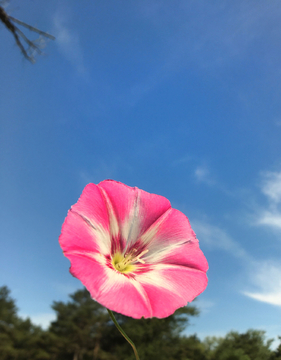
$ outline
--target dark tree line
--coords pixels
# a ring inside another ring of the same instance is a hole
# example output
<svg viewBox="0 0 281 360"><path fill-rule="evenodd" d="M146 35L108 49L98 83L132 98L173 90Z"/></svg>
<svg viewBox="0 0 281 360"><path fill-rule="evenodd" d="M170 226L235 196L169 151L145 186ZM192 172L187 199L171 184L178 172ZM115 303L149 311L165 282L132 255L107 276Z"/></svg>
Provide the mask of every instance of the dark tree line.
<svg viewBox="0 0 281 360"><path fill-rule="evenodd" d="M17 315L18 310L8 288L0 286L0 360L24 360L28 359L39 360L134 360L134 355L130 346L116 329L106 310L96 302L92 300L86 289L77 291L71 295L68 302L54 302L52 306L56 314L56 319L46 331L35 325L28 319L24 320ZM164 319L143 319L137 320L116 314L119 323L136 344L141 360L272 360L281 360L281 343L275 352L270 347L272 340L265 340L265 331L249 330L245 333L230 332L223 338L207 338L202 342L196 335L184 337L183 332L189 322L190 317L198 314L198 310L193 306L189 305L176 311L172 316Z"/></svg>

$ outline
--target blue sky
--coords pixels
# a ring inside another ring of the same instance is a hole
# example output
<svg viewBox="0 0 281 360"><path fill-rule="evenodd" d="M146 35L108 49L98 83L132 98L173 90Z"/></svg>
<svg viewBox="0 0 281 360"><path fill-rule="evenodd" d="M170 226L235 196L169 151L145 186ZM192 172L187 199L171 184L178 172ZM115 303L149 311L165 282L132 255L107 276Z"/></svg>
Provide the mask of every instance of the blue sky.
<svg viewBox="0 0 281 360"><path fill-rule="evenodd" d="M31 317L34 322L46 325L54 316L50 306L54 300L67 300L69 294L82 287L80 282L68 273L69 262L62 254L58 242L61 226L70 206L76 202L86 184L110 178L167 197L173 205L188 216L209 262L209 286L196 300L201 313L186 331L201 336L223 335L230 330L245 331L250 328L266 330L269 337L281 335L280 317L281 313L281 79L281 1L219 1L153 0L80 2L71 0L25 1L11 0L6 10L9 14L56 36L56 41L47 41L43 56L33 65L23 58L10 33L1 25L0 61L1 65L0 114L0 219L0 284L10 288L22 315ZM34 34L22 29L33 39Z"/></svg>

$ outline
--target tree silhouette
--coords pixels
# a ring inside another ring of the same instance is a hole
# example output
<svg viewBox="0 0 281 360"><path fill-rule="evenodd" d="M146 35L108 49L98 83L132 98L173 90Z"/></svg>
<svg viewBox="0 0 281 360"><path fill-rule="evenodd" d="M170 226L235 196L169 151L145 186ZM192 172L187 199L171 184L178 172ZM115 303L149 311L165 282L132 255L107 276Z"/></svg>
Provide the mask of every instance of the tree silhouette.
<svg viewBox="0 0 281 360"><path fill-rule="evenodd" d="M219 340L214 352L212 359L221 360L270 360L272 353L270 347L272 340L265 340L265 332L257 330L248 330L246 333L242 334L233 331L227 334L225 338Z"/></svg>
<svg viewBox="0 0 281 360"><path fill-rule="evenodd" d="M56 320L52 322L48 330L43 330L39 327L32 324L30 319L23 320L17 314L18 310L8 288L4 286L0 288L0 360L121 360L134 360L134 355L130 346L115 327L105 308L91 298L89 292L85 289L79 290L72 294L67 302L54 302L52 306L56 313ZM211 337L207 338L202 342L196 335L185 336L183 331L189 323L191 317L199 313L194 306L189 305L179 309L172 315L163 319L154 318L137 320L118 314L114 314L117 320L136 345L141 359L166 360L281 360L281 344L274 352L270 348L272 340L266 340L264 331L252 330L242 333L232 331L222 338Z"/></svg>
<svg viewBox="0 0 281 360"><path fill-rule="evenodd" d="M134 356L130 346L124 339L115 327L108 314L105 308L100 305L91 298L88 291L85 289L76 292L70 296L71 300L67 303L59 302L54 302L53 307L57 315L57 319L50 325L50 332L56 336L56 340L58 355L58 359L71 359L75 360L98 359L116 360L121 358L125 360L134 359ZM181 333L186 327L189 321L189 317L198 313L194 306L187 306L176 311L173 315L163 319L151 318L153 319L135 319L118 314L115 314L117 320L136 345L141 359L155 359L153 360L176 359L180 352L179 348L184 345L186 349L188 338L180 337ZM202 344L200 349L204 352L204 348ZM198 360L206 360L199 356ZM196 343L198 353L198 338Z"/></svg>
<svg viewBox="0 0 281 360"><path fill-rule="evenodd" d="M32 26L11 16L10 17L1 5L0 8L0 20L8 30L12 33L17 45L20 49L25 58L29 60L32 63L36 62L34 57L36 53L40 55L42 54L42 49L41 51L43 37L53 40L55 39L55 37ZM31 41L15 24L15 23L24 27L28 29L33 32L40 34L41 38Z"/></svg>
<svg viewBox="0 0 281 360"><path fill-rule="evenodd" d="M0 360L11 360L15 359L20 360L32 359L37 360L47 360L51 358L46 348L46 336L44 331L40 327L33 325L29 319L23 320L18 317L15 302L10 296L10 292L6 286L0 288Z"/></svg>

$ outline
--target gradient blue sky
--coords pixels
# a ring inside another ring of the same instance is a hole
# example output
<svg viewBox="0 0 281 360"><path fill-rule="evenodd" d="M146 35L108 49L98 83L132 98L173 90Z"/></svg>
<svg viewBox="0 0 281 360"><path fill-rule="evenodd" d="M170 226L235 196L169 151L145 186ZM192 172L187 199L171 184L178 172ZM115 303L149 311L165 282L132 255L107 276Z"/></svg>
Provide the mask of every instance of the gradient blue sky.
<svg viewBox="0 0 281 360"><path fill-rule="evenodd" d="M63 257L58 241L61 226L70 206L76 202L86 184L110 178L167 197L173 205L188 216L209 262L209 286L196 302L202 313L186 331L201 336L222 335L231 330L245 331L250 328L266 330L269 337L281 336L281 140L281 4L279 0L194 1L190 0L78 1L68 0L30 1L11 0L6 10L9 14L56 36L56 40L47 42L44 56L38 57L35 66L26 61L19 51L11 34L0 24L1 45L0 134L1 183L0 190L0 284L10 288L22 315L31 317L34 322L46 325L54 316L50 306L54 300L67 300L69 294L82 287L80 282L68 273L69 261ZM24 31L34 39L34 34Z"/></svg>

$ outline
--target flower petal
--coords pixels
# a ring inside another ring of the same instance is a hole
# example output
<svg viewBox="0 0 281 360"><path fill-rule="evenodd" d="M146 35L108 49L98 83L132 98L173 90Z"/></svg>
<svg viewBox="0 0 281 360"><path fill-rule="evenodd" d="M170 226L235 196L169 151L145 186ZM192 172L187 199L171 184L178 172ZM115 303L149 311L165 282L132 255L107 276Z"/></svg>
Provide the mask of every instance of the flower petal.
<svg viewBox="0 0 281 360"><path fill-rule="evenodd" d="M63 224L61 234L59 238L59 242L64 252L79 251L92 252L96 252L109 253L110 249L109 245L110 241L110 234L100 227L94 228L77 213L70 210Z"/></svg>
<svg viewBox="0 0 281 360"><path fill-rule="evenodd" d="M87 185L77 203L71 208L63 225L59 241L65 255L71 262L70 272L82 282L90 292L92 297L107 308L135 318L155 316L161 318L171 315L175 310L191 301L205 289L208 280L206 274L208 264L202 252L199 248L199 244L186 216L179 211L171 208L170 202L164 197L148 193L137 188L132 188L118 182L108 180L102 182L98 185L91 184ZM119 254L121 261L132 262L132 269L127 272L119 272L112 262L115 254Z"/></svg>
<svg viewBox="0 0 281 360"><path fill-rule="evenodd" d="M65 220L59 240L61 246L64 251L67 251L80 249L98 251L104 254L108 254L110 252L111 244L111 240L109 230L109 223L107 210L104 199L98 187L94 184L88 184L85 188L77 203L71 207Z"/></svg>
<svg viewBox="0 0 281 360"><path fill-rule="evenodd" d="M102 194L98 186L94 184L90 183L84 189L77 203L71 207L72 210L83 216L88 219L95 225L100 225L107 230L109 230L109 223L107 210L105 202Z"/></svg>
<svg viewBox="0 0 281 360"><path fill-rule="evenodd" d="M152 316L163 318L169 316L177 309L186 305L202 292L203 292L207 285L208 280L206 274L202 271L188 267L166 264L168 265L155 265L153 270L136 276L136 280L141 284L147 295L150 301L152 312Z"/></svg>
<svg viewBox="0 0 281 360"><path fill-rule="evenodd" d="M199 247L199 244L187 218L183 213L175 209L170 209L153 224L141 238L141 242L145 244L149 250L149 251L144 258L146 262L150 264L159 263L167 263L187 266L201 270L206 272L208 268L208 264L206 259Z"/></svg>
<svg viewBox="0 0 281 360"><path fill-rule="evenodd" d="M133 188L123 184L112 180L107 180L100 183L98 186L104 190L108 196L116 214L122 238L127 240L127 248L133 245L144 232L164 213L171 207L170 202L165 198L159 195L151 194L137 188Z"/></svg>
<svg viewBox="0 0 281 360"><path fill-rule="evenodd" d="M70 270L71 274L79 279L89 291L93 299L94 299L107 308L112 310L134 318L140 318L143 316L147 318L152 316L151 306L146 294L141 285L133 279L110 268L106 265L106 260L104 256L97 254L82 254L66 253L66 255L71 262L71 266Z"/></svg>
<svg viewBox="0 0 281 360"><path fill-rule="evenodd" d="M184 266L200 270L207 273L208 267L208 263L203 253L199 247L199 243L197 239L190 241L182 246L171 249L165 255L163 251L161 263L164 263Z"/></svg>

